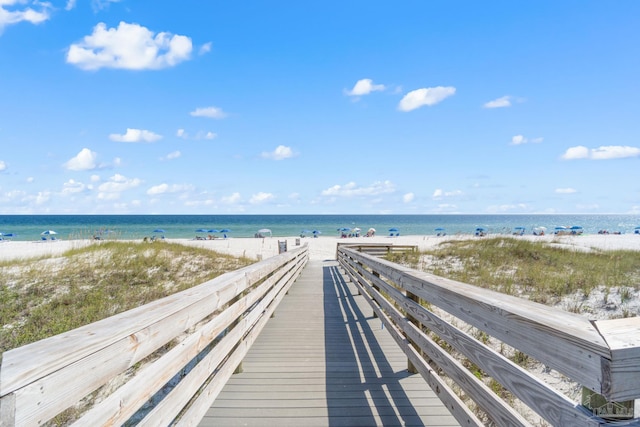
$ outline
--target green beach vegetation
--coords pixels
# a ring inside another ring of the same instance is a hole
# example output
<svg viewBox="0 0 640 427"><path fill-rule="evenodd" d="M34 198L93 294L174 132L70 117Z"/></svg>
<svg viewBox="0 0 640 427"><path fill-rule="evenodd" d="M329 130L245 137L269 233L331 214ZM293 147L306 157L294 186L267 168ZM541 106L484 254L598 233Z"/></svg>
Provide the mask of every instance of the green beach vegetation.
<svg viewBox="0 0 640 427"><path fill-rule="evenodd" d="M127 242L106 242L70 250L62 255L0 262L0 315L2 326L0 330L0 353L33 342L82 326L145 304L210 280L226 272L235 270L256 261L246 258L238 258L209 250L161 241L147 244Z"/></svg>
<svg viewBox="0 0 640 427"><path fill-rule="evenodd" d="M566 247L558 242L546 243L508 237L447 241L432 250L390 254L389 260L443 277L504 293L525 298L547 305L557 304L567 296L581 294L586 299L595 290L603 290L605 297L615 289L621 297L622 303L628 301L634 291L640 289L640 252L628 250L614 250L608 251L593 249L579 250L574 247ZM580 312L578 306L573 311Z"/></svg>

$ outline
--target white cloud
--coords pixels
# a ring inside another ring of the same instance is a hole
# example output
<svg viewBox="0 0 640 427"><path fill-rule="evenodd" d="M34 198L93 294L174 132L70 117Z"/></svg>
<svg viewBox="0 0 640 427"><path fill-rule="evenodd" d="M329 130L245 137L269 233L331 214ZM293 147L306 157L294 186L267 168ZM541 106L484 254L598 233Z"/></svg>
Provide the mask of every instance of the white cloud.
<svg viewBox="0 0 640 427"><path fill-rule="evenodd" d="M555 191L555 193L562 194L572 194L577 192L578 191L572 188L557 188Z"/></svg>
<svg viewBox="0 0 640 427"><path fill-rule="evenodd" d="M92 175L91 176L90 178L91 182L99 182L101 179L99 175L94 175L96 174Z"/></svg>
<svg viewBox="0 0 640 427"><path fill-rule="evenodd" d="M38 192L37 196L35 198L35 202L37 205L41 205L48 202L50 200L51 196L51 192L47 191L40 191L42 192Z"/></svg>
<svg viewBox="0 0 640 427"><path fill-rule="evenodd" d="M165 158L167 160L172 160L180 157L181 156L181 152L179 151L175 151L166 155Z"/></svg>
<svg viewBox="0 0 640 427"><path fill-rule="evenodd" d="M260 155L265 158L276 160L281 160L293 157L294 153L290 147L280 145L272 152L264 152Z"/></svg>
<svg viewBox="0 0 640 427"><path fill-rule="evenodd" d="M448 192L441 189L436 189L433 194L431 198L438 200L443 198L460 196L464 194L461 190L448 191Z"/></svg>
<svg viewBox="0 0 640 427"><path fill-rule="evenodd" d="M238 203L241 199L241 197L240 193L236 192L229 196L223 197L222 196L221 202L225 204L234 204Z"/></svg>
<svg viewBox="0 0 640 427"><path fill-rule="evenodd" d="M33 183L35 180L35 178L30 176L31 177L27 177L26 182L29 183Z"/></svg>
<svg viewBox="0 0 640 427"><path fill-rule="evenodd" d="M4 27L22 22L28 22L32 24L39 24L49 19L50 15L51 4L46 2L34 1L8 0L0 0L0 34L2 34ZM36 10L28 6L24 8L23 4L31 4L40 10Z"/></svg>
<svg viewBox="0 0 640 427"><path fill-rule="evenodd" d="M212 140L219 136L215 133L210 131L199 131L192 137L183 129L177 129L176 136L185 140L189 139L194 140Z"/></svg>
<svg viewBox="0 0 640 427"><path fill-rule="evenodd" d="M409 203L413 201L415 197L414 193L405 193L407 194L403 195L403 202L405 203Z"/></svg>
<svg viewBox="0 0 640 427"><path fill-rule="evenodd" d="M500 108L509 107L512 105L511 102L511 96L504 96L497 99L488 102L483 105L484 108L492 109L493 108Z"/></svg>
<svg viewBox="0 0 640 427"><path fill-rule="evenodd" d="M227 117L227 114L220 108L213 106L209 107L205 107L197 108L194 111L190 112L190 115L196 117L205 117L215 119L221 119Z"/></svg>
<svg viewBox="0 0 640 427"><path fill-rule="evenodd" d="M0 171L3 171L7 169L7 165L4 161L0 160Z"/></svg>
<svg viewBox="0 0 640 427"><path fill-rule="evenodd" d="M139 186L142 182L140 179L136 178L131 179L119 174L115 174L114 176L110 177L108 181L101 184L98 189L102 194L113 193L119 193Z"/></svg>
<svg viewBox="0 0 640 427"><path fill-rule="evenodd" d="M78 193L84 191L87 187L86 185L80 182L78 182L72 179L70 179L70 180L64 183L62 193L65 195L76 193Z"/></svg>
<svg viewBox="0 0 640 427"><path fill-rule="evenodd" d="M97 70L101 68L129 69L133 70L156 69L171 67L190 58L192 43L189 37L162 32L155 34L148 29L137 24L130 24L121 21L117 28L107 28L105 23L100 23L95 26L92 34L84 37L83 41L70 46L67 53L67 62L85 70Z"/></svg>
<svg viewBox="0 0 640 427"><path fill-rule="evenodd" d="M423 88L411 91L404 96L398 106L398 110L406 112L411 111L423 106L432 106L442 101L448 97L454 95L456 91L456 87L447 87L437 86L439 87Z"/></svg>
<svg viewBox="0 0 640 427"><path fill-rule="evenodd" d="M109 137L112 141L121 142L133 143L142 142L155 142L163 137L151 131L140 129L127 128L125 134L110 134Z"/></svg>
<svg viewBox="0 0 640 427"><path fill-rule="evenodd" d="M249 201L250 204L261 204L271 200L275 197L272 193L271 193L260 192L253 195L252 196Z"/></svg>
<svg viewBox="0 0 640 427"><path fill-rule="evenodd" d="M519 145L529 143L540 143L544 140L543 139L542 137L532 138L527 138L522 135L517 135L513 136L511 141L511 145Z"/></svg>
<svg viewBox="0 0 640 427"><path fill-rule="evenodd" d="M597 148L590 149L583 146L576 146L568 148L566 151L561 157L563 159L568 160L581 159L602 160L637 157L640 156L640 148L628 146L601 146Z"/></svg>
<svg viewBox="0 0 640 427"><path fill-rule="evenodd" d="M147 195L156 195L168 193L176 193L188 191L192 190L194 186L188 185L180 185L176 184L170 185L165 183L155 186L153 186L147 190Z"/></svg>
<svg viewBox="0 0 640 427"><path fill-rule="evenodd" d="M321 192L322 196L337 196L344 197L367 196L377 195L395 192L395 185L388 180L386 181L378 181L367 187L358 187L355 182L351 182L344 185L335 185Z"/></svg>
<svg viewBox="0 0 640 427"><path fill-rule="evenodd" d="M213 43L209 42L204 44L199 48L198 54L201 55L205 54L211 51L212 45L212 44Z"/></svg>
<svg viewBox="0 0 640 427"><path fill-rule="evenodd" d="M74 9L76 5L77 1L75 0L68 0L64 9L68 11Z"/></svg>
<svg viewBox="0 0 640 427"><path fill-rule="evenodd" d="M108 8L111 3L117 3L121 1L119 0L91 0L92 9L96 12Z"/></svg>
<svg viewBox="0 0 640 427"><path fill-rule="evenodd" d="M372 79L362 79L358 81L350 91L346 91L346 94L350 96L358 96L367 95L375 91L385 91L385 86L381 84L373 84Z"/></svg>
<svg viewBox="0 0 640 427"><path fill-rule="evenodd" d="M96 162L97 154L87 148L83 148L76 156L67 161L64 165L65 168L69 170L78 171L91 170L97 168Z"/></svg>

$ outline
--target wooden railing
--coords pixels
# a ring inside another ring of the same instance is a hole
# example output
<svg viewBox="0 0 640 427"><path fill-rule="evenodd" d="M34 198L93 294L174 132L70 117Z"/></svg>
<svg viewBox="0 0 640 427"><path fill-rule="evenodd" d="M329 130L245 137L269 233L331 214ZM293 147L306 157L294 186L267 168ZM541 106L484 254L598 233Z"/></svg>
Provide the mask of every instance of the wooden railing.
<svg viewBox="0 0 640 427"><path fill-rule="evenodd" d="M518 399L554 426L640 425L639 418L633 418L633 406L615 403L640 398L640 318L591 321L582 316L404 267L342 245L338 250L338 261L408 357L409 369L419 372L462 425L483 425L481 419L462 399L469 399L490 419L500 426L530 426L528 420L497 395L495 391L463 364L465 358ZM603 402L596 407L586 402L575 402L485 343L489 336L559 372L586 389L585 396L597 397Z"/></svg>
<svg viewBox="0 0 640 427"><path fill-rule="evenodd" d="M417 252L418 247L414 245L396 245L392 243L385 244L383 243L345 243L337 242L337 250L341 247L347 247L353 250L375 256L384 256L392 253L409 252Z"/></svg>
<svg viewBox="0 0 640 427"><path fill-rule="evenodd" d="M85 426L135 424L152 426L169 424L172 420L179 425L196 425L206 412L228 379L239 366L243 357L281 300L308 260L307 245L224 275L192 288L146 305L47 339L5 352L0 370L0 426L40 426L57 416L53 422ZM87 410L80 409L82 405L91 407Z"/></svg>

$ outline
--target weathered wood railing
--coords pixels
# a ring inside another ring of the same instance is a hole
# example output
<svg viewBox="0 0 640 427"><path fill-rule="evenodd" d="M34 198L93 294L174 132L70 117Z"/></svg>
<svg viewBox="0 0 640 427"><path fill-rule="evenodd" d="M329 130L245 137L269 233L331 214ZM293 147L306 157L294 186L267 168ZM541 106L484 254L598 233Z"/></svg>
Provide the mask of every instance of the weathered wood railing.
<svg viewBox="0 0 640 427"><path fill-rule="evenodd" d="M342 245L338 250L339 263L408 356L409 368L419 372L462 425L482 425L482 421L449 385L451 381L490 419L500 426L531 425L522 415L509 405L461 362L461 355L510 392L522 402L554 426L640 425L639 418L621 419L634 413L620 406L615 414L613 401L631 401L640 397L640 318L599 321L590 321L582 316L404 267ZM573 401L474 336L487 335L535 359L599 395L607 404L589 410L579 402ZM483 333L471 334L459 328L463 323ZM445 319L436 310L456 319ZM451 380L447 382L436 370Z"/></svg>
<svg viewBox="0 0 640 427"><path fill-rule="evenodd" d="M307 245L224 275L192 288L146 305L47 339L5 352L0 370L0 426L40 426L55 417L71 417L78 426L119 425L130 423L153 426L174 423L178 425L196 425L232 374L279 303L308 260ZM89 409L78 415L68 414L79 407L84 400L95 400ZM112 388L112 392L96 398L96 389Z"/></svg>
<svg viewBox="0 0 640 427"><path fill-rule="evenodd" d="M359 252L363 252L375 256L383 256L394 253L403 252L416 252L419 248L414 245L398 245L391 243L386 244L376 243L352 243L354 242L345 243L337 242L337 250L341 247L348 247Z"/></svg>

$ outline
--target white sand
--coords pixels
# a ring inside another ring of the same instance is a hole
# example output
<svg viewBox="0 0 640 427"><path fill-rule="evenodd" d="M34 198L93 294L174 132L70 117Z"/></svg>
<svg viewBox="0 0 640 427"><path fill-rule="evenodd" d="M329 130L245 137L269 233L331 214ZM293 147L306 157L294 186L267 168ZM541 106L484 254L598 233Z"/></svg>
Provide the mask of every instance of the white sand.
<svg viewBox="0 0 640 427"><path fill-rule="evenodd" d="M342 239L337 237L299 238L301 245L308 244L310 252L310 259L315 260L335 259L337 243L379 243L399 245L416 245L422 250L433 247L446 240L479 239L471 235L459 235L442 237L414 235L410 236L389 237L385 236L367 238L363 237ZM296 237L271 237L269 238L235 238L208 240L174 239L168 239L169 241L206 248L236 256L244 256L255 259L264 259L278 254L278 241L286 241L288 250L296 249ZM630 234L621 235L596 235L566 236L556 237L552 235L546 236L521 236L512 238L549 242L548 243L578 250L588 250L592 248L607 250L623 249L640 251L640 235ZM43 242L6 241L0 242L0 260L21 259L61 254L67 250L101 243L93 240L59 240Z"/></svg>

